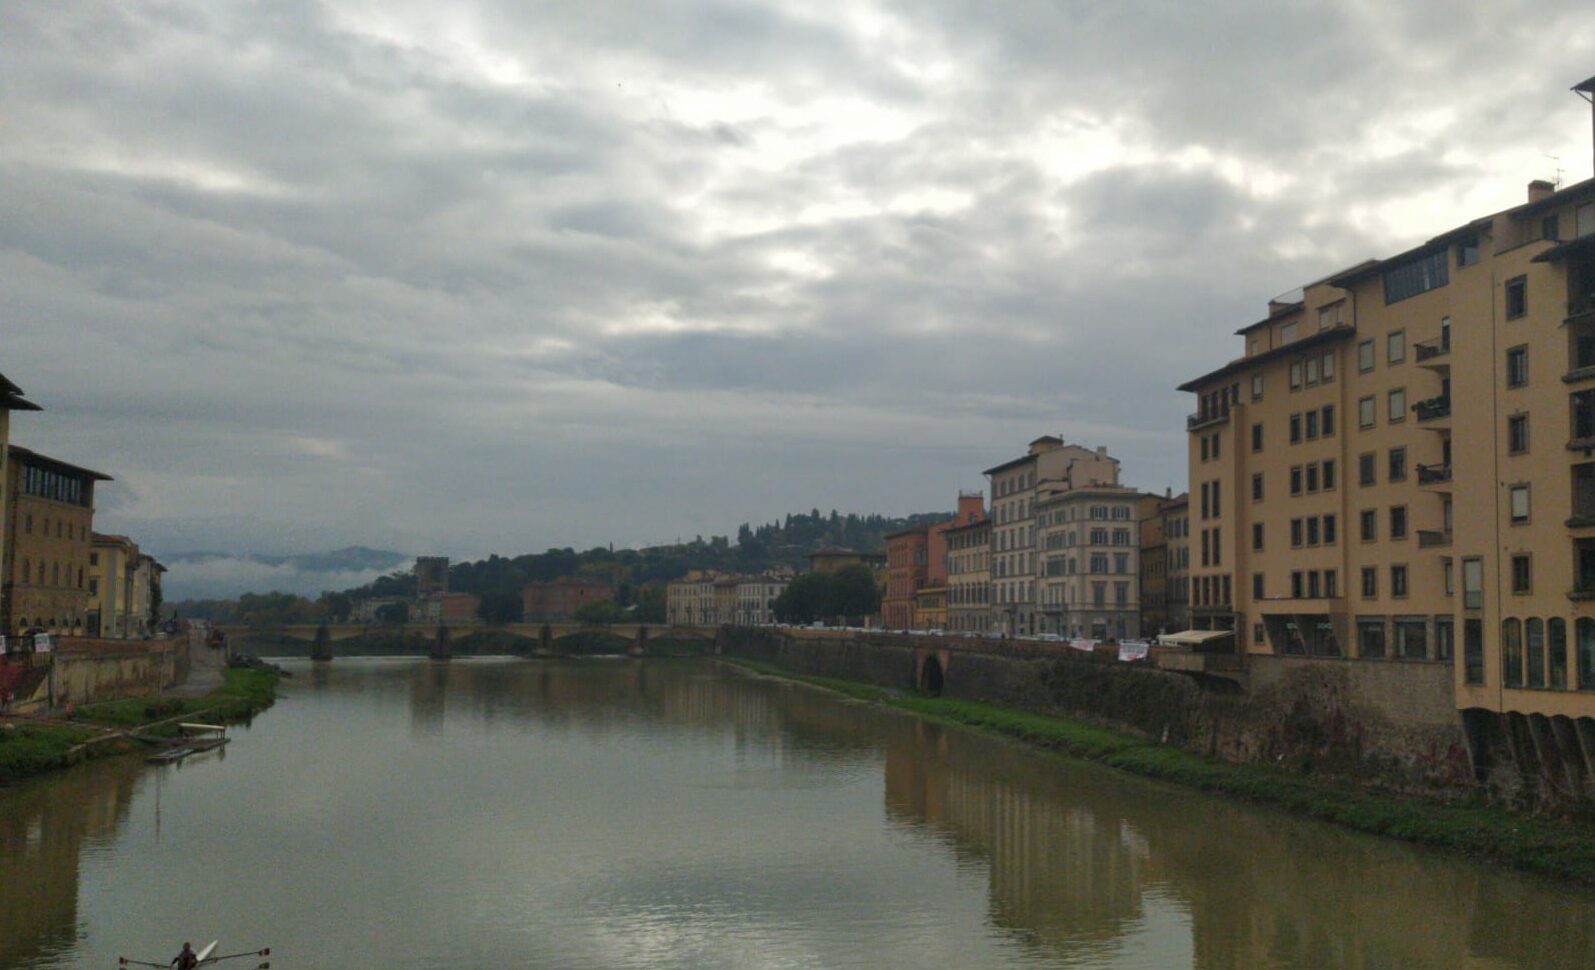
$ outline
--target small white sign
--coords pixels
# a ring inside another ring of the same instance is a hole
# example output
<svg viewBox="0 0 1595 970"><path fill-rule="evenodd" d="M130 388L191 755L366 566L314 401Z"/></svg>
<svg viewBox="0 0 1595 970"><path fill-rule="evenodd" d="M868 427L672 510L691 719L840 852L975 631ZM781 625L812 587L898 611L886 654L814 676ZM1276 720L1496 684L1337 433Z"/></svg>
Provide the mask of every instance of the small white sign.
<svg viewBox="0 0 1595 970"><path fill-rule="evenodd" d="M46 653L52 651L52 639L50 634L46 633L42 633L34 635L34 651L37 653Z"/></svg>
<svg viewBox="0 0 1595 970"><path fill-rule="evenodd" d="M1090 639L1072 639L1069 643L1070 647L1076 650L1084 652L1094 652L1097 645L1097 641Z"/></svg>
<svg viewBox="0 0 1595 970"><path fill-rule="evenodd" d="M1144 659L1149 655L1149 645L1147 641L1132 640L1120 641L1118 655L1119 661L1132 661Z"/></svg>

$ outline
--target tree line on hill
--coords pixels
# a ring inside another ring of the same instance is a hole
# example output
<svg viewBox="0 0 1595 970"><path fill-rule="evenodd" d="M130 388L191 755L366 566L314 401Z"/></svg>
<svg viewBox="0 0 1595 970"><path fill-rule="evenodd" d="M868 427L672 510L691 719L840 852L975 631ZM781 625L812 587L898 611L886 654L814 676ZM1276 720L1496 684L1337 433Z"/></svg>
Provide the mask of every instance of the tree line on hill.
<svg viewBox="0 0 1595 970"><path fill-rule="evenodd" d="M951 513L920 513L902 517L813 511L786 515L781 521L757 525L741 524L734 543L728 536L695 537L692 541L632 550L597 547L580 552L568 547L511 557L492 555L482 560L453 563L449 569L449 590L480 596L479 616L488 623L520 620L522 587L533 581L549 581L568 576L594 576L608 581L616 590L613 607L639 622L661 622L665 617L662 584L696 570L754 574L781 567L799 570L806 568L808 554L830 546L877 552L884 548L884 535L914 526L944 521ZM259 627L345 621L359 600L371 598L414 599L416 578L406 570L383 576L361 587L325 592L315 599L279 592L245 594L233 600L187 600L169 604L168 615ZM863 615L843 612L824 615Z"/></svg>

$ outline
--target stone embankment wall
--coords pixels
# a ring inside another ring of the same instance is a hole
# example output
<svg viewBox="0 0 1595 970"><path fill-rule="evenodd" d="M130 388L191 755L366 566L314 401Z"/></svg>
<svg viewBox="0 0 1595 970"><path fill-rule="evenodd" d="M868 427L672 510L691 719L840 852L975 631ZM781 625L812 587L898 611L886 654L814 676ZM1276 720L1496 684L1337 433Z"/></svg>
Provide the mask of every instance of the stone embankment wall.
<svg viewBox="0 0 1595 970"><path fill-rule="evenodd" d="M999 704L1096 723L1237 762L1259 762L1368 781L1407 791L1459 794L1474 785L1466 738L1450 699L1450 669L1430 664L1376 664L1279 657L1252 658L1249 668L1232 679L1200 678L1159 670L1145 662L1123 663L1109 647L1090 654L1052 643L782 629L725 628L717 641L722 653L770 663L794 673L859 681L902 690L936 689L942 696Z"/></svg>
<svg viewBox="0 0 1595 970"><path fill-rule="evenodd" d="M62 638L53 654L37 656L32 660L35 666L50 664L49 674L27 698L17 697L15 707L19 712L42 711L52 704L56 708L151 695L176 682L180 657L186 645L175 640L146 641L80 638Z"/></svg>

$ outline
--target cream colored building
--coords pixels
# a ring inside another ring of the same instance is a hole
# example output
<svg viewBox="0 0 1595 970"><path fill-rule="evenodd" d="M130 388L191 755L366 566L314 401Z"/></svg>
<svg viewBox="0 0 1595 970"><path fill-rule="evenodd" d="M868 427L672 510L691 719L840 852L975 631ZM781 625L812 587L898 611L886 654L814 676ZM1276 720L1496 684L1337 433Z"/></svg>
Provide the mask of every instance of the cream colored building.
<svg viewBox="0 0 1595 970"><path fill-rule="evenodd" d="M1595 179L1556 191L1549 183L1531 182L1524 204L1467 222L1394 257L1360 264L1271 303L1267 317L1241 329L1243 356L1182 386L1197 395L1197 411L1189 420L1192 621L1199 628L1235 630L1242 651L1355 659L1364 663L1450 664L1459 710L1524 714L1537 745L1544 732L1579 733L1595 743L1592 722L1544 719L1595 716Z"/></svg>
<svg viewBox="0 0 1595 970"><path fill-rule="evenodd" d="M1140 636L1140 525L1136 512L1142 496L1136 489L1114 485L1088 485L1046 495L1038 504L1041 570L1038 586L1040 620L1038 632L1074 638L1123 639Z"/></svg>
<svg viewBox="0 0 1595 970"><path fill-rule="evenodd" d="M669 582L667 586L667 615L670 624L686 626L707 625L718 625L719 619L716 592L716 583L721 577L713 570L693 570L681 579Z"/></svg>
<svg viewBox="0 0 1595 970"><path fill-rule="evenodd" d="M773 606L775 601L785 590L789 581L788 577L767 574L762 576L744 578L736 583L736 608L733 622L739 625L750 626L772 625L775 621Z"/></svg>
<svg viewBox="0 0 1595 970"><path fill-rule="evenodd" d="M985 470L991 489L991 607L998 630L1017 635L1030 635L1041 632L1041 612L1038 608L1037 578L1040 571L1037 528L1038 502L1052 492L1097 485L1118 485L1118 461L1108 456L1105 448L1091 449L1048 435L1031 442L1025 455Z"/></svg>
<svg viewBox="0 0 1595 970"><path fill-rule="evenodd" d="M87 636L119 639L142 635L135 620L134 605L134 579L140 554L138 545L125 536L93 533L89 562Z"/></svg>
<svg viewBox="0 0 1595 970"><path fill-rule="evenodd" d="M985 518L946 529L948 586L947 601L947 629L957 632L985 634L995 632L994 617L991 606L991 519Z"/></svg>

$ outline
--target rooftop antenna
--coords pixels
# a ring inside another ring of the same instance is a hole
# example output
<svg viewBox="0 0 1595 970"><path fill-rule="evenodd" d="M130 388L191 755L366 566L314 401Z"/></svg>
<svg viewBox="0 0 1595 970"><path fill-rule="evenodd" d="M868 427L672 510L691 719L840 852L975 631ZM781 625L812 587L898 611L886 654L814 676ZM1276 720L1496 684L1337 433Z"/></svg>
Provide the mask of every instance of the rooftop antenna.
<svg viewBox="0 0 1595 970"><path fill-rule="evenodd" d="M1559 190L1563 180L1564 170L1560 165L1560 156L1546 153L1542 153L1542 157L1552 160L1555 165L1555 170L1554 186Z"/></svg>

